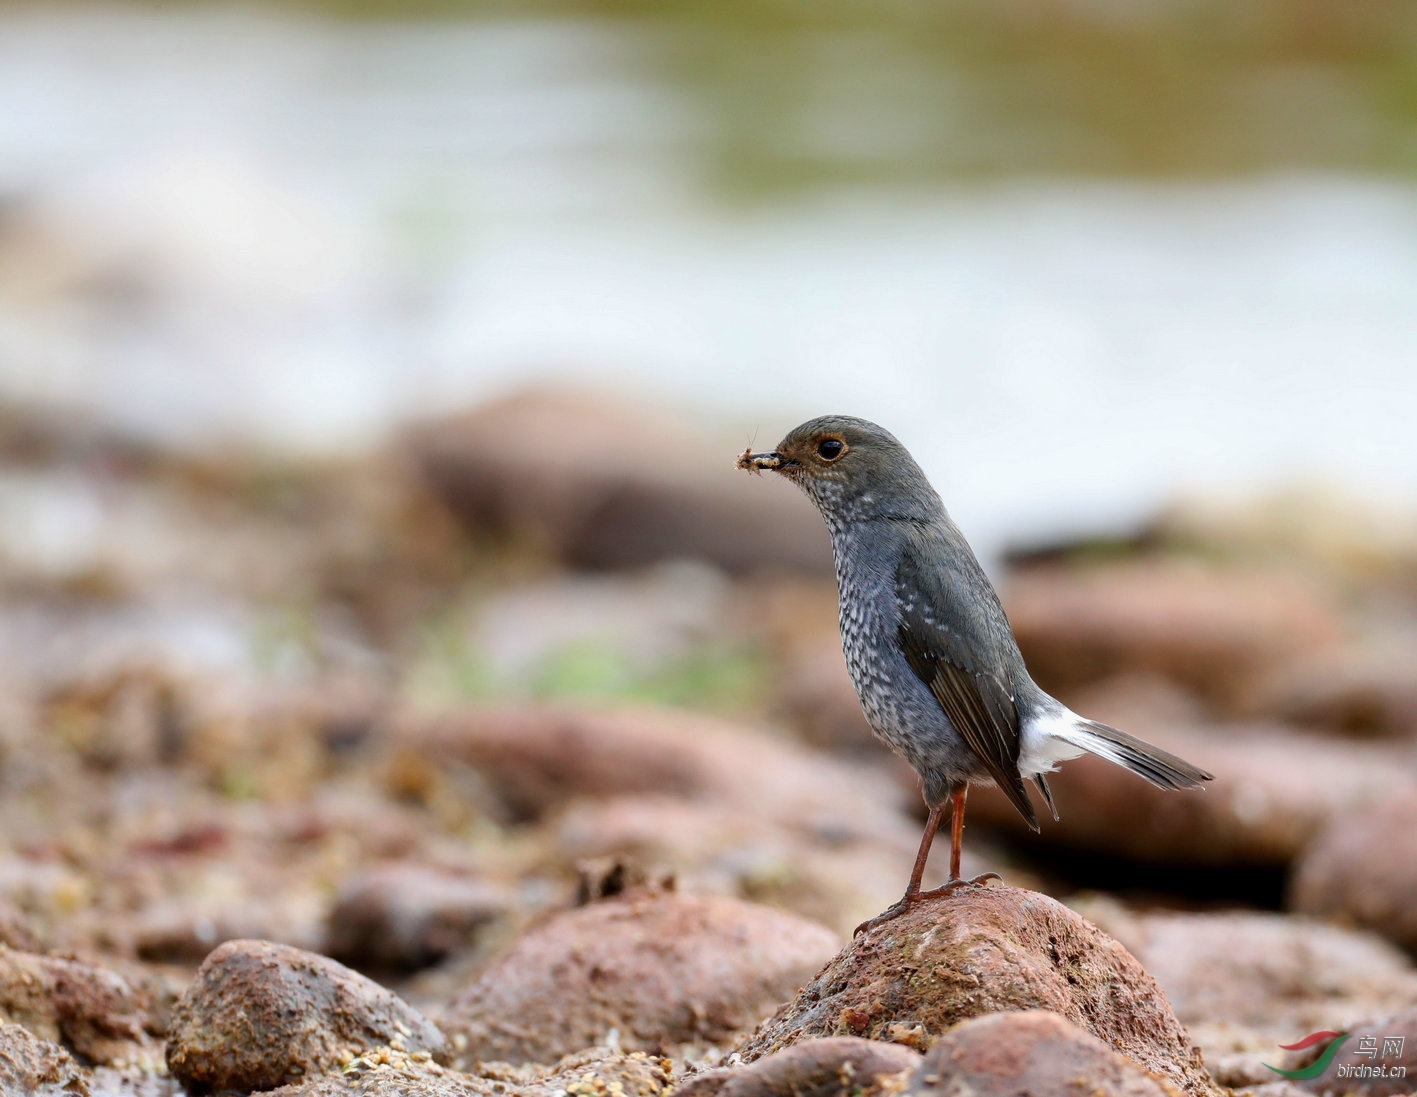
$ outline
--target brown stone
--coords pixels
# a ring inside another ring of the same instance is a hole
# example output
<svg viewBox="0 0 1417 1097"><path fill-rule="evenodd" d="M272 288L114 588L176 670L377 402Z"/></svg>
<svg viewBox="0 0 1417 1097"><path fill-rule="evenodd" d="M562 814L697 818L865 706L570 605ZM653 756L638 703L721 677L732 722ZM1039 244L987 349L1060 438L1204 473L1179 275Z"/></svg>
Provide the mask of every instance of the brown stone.
<svg viewBox="0 0 1417 1097"><path fill-rule="evenodd" d="M1299 858L1292 877L1290 906L1298 911L1369 929L1410 950L1417 949L1417 801L1410 797L1385 796L1375 788L1369 806L1338 813Z"/></svg>
<svg viewBox="0 0 1417 1097"><path fill-rule="evenodd" d="M863 766L824 756L787 740L704 715L663 708L578 709L569 707L530 706L467 710L431 720L408 720L401 734L411 750L472 767L482 774L511 820L534 820L573 800L647 794L705 802L746 812L750 818L775 820L795 829L831 834L838 841L887 833L901 825L902 793L887 776Z"/></svg>
<svg viewBox="0 0 1417 1097"><path fill-rule="evenodd" d="M1358 743L1270 726L1155 727L1117 721L1104 707L1083 709L1088 715L1118 725L1214 773L1214 780L1197 790L1171 791L1158 789L1121 767L1089 755L1065 762L1049 780L1062 821L1044 820L1042 835L1027 840L1161 864L1285 866L1333 819L1376 800L1417 796L1417 766L1407 749L1386 743ZM1023 828L1013 808L992 788L970 797L970 819L1021 833Z"/></svg>
<svg viewBox="0 0 1417 1097"><path fill-rule="evenodd" d="M1216 1093L1185 1028L1177 1020L1160 987L1123 946L1072 911L1046 896L1006 886L963 889L939 900L928 901L857 937L788 1003L738 1047L744 1059L753 1060L811 1037L844 1034L929 1044L954 1025L969 1018L1008 1010L1047 1009L1077 1024L1147 1070L1167 1076L1181 1089L1193 1095Z"/></svg>
<svg viewBox="0 0 1417 1097"><path fill-rule="evenodd" d="M473 1074L450 1070L424 1057L414 1057L382 1047L356 1058L343 1071L269 1091L270 1097L608 1097L662 1097L672 1086L669 1061L640 1053L620 1054L601 1047L567 1057L553 1067L511 1067L506 1064L490 1064Z"/></svg>
<svg viewBox="0 0 1417 1097"><path fill-rule="evenodd" d="M921 1055L899 1044L841 1036L804 1041L743 1067L718 1069L695 1076L676 1090L676 1097L859 1097L864 1093L878 1092L882 1079L897 1080L920 1064Z"/></svg>
<svg viewBox="0 0 1417 1097"><path fill-rule="evenodd" d="M1080 567L1040 566L1012 574L1003 591L1004 602L1031 673L1047 691L1065 694L1085 684L1122 672L1154 672L1183 684L1221 706L1238 704L1257 675L1298 654L1333 642L1340 630L1332 599L1301 578L1271 570L1208 566L1195 561L1149 559Z"/></svg>
<svg viewBox="0 0 1417 1097"><path fill-rule="evenodd" d="M1042 1010L997 1013L964 1021L941 1035L910 1079L908 1092L921 1097L955 1097L964 1093L982 1097L1178 1097L1178 1090L1168 1077L1146 1072L1095 1037L1055 1013Z"/></svg>
<svg viewBox="0 0 1417 1097"><path fill-rule="evenodd" d="M155 1052L147 1031L149 1019L143 995L118 973L81 960L22 952L0 946L0 1011L10 1021L21 1024L41 1039L62 1044L92 1063L105 1064L142 1060Z"/></svg>
<svg viewBox="0 0 1417 1097"><path fill-rule="evenodd" d="M731 443L717 443L663 410L585 393L530 391L412 431L407 445L431 484L456 515L475 530L511 534L578 565L613 568L690 558L709 561L731 572L796 571L830 575L832 568L828 539L812 506L787 484L733 473Z"/></svg>
<svg viewBox="0 0 1417 1097"><path fill-rule="evenodd" d="M1366 1013L1417 1000L1417 971L1400 951L1377 937L1290 915L1256 912L1128 914L1101 900L1083 907L1082 912L1118 938L1161 985L1180 1020L1193 1027L1219 1021L1255 1027L1290 1042L1297 1034L1330 1025L1349 1025Z"/></svg>
<svg viewBox="0 0 1417 1097"><path fill-rule="evenodd" d="M460 1064L491 1060L546 1063L572 1051L602 1042L613 1029L627 1050L659 1050L687 1044L719 1042L761 1019L799 986L838 948L839 938L825 928L784 912L718 896L684 896L671 893L631 893L559 914L524 935L455 999L442 1022L458 1050Z"/></svg>
<svg viewBox="0 0 1417 1097"><path fill-rule="evenodd" d="M52 1042L41 1039L19 1024L0 1023L0 1093L41 1097L89 1097L90 1087L84 1072L64 1048Z"/></svg>
<svg viewBox="0 0 1417 1097"><path fill-rule="evenodd" d="M508 911L513 899L506 888L414 863L388 863L360 870L343 884L329 918L325 952L346 963L377 969L412 970L427 966L471 945L478 929Z"/></svg>
<svg viewBox="0 0 1417 1097"><path fill-rule="evenodd" d="M1280 667L1256 685L1251 706L1256 713L1357 738L1417 739L1417 678L1411 670L1417 663L1417 643L1406 641L1364 642L1337 650L1303 656Z"/></svg>
<svg viewBox="0 0 1417 1097"><path fill-rule="evenodd" d="M167 1042L167 1062L171 1073L190 1088L263 1090L337 1069L363 1050L385 1045L440 1056L445 1048L443 1036L433 1024L391 992L326 957L269 942L238 940L221 945L206 959L174 1011Z"/></svg>

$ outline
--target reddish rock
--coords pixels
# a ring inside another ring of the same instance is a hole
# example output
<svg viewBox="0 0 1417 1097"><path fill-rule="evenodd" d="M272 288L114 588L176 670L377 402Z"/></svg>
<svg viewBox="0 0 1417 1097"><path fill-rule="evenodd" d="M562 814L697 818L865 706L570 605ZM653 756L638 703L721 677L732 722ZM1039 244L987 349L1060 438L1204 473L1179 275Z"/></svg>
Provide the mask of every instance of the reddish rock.
<svg viewBox="0 0 1417 1097"><path fill-rule="evenodd" d="M660 708L576 709L568 707L532 706L468 711L427 721L409 721L402 732L406 745L425 755L471 766L484 776L511 819L536 819L574 799L649 794L712 803L724 809L737 809L756 819L777 821L792 829L833 835L835 841L875 836L900 826L901 793L889 778L869 768L827 757L783 739L698 714Z"/></svg>
<svg viewBox="0 0 1417 1097"><path fill-rule="evenodd" d="M887 821L869 836L851 828L797 828L738 806L730 807L666 796L642 795L575 801L554 820L557 847L565 864L592 858L616 857L674 875L688 892L726 894L790 910L845 934L898 899L910 872L919 843L920 824L902 815ZM978 834L966 847L964 872L973 874L1005 867ZM927 881L944 880L949 844L941 842L927 870ZM1024 875L1011 867L1008 878L1017 883Z"/></svg>
<svg viewBox="0 0 1417 1097"><path fill-rule="evenodd" d="M1350 1024L1375 1006L1391 1008L1417 998L1417 971L1400 951L1376 937L1303 918L1258 912L1127 914L1101 901L1083 907L1082 912L1118 938L1159 982L1180 1019L1191 1026L1220 1021L1262 1028L1283 1035L1329 1023Z"/></svg>
<svg viewBox="0 0 1417 1097"><path fill-rule="evenodd" d="M985 1014L1026 1009L1049 1009L1088 1031L1147 1070L1164 1075L1188 1094L1211 1095L1217 1093L1186 1031L1172 1011L1160 987L1123 946L1072 911L1046 896L1006 886L964 889L940 900L927 902L856 938L788 1003L738 1047L744 1059L751 1061L811 1037L845 1034L929 1045L956 1023Z"/></svg>
<svg viewBox="0 0 1417 1097"><path fill-rule="evenodd" d="M80 960L20 952L0 946L0 1010L8 1020L22 1025L43 1040L62 1044L92 1063L105 1064L140 1061L155 1053L147 1030L149 1021L143 995L118 973Z"/></svg>
<svg viewBox="0 0 1417 1097"><path fill-rule="evenodd" d="M669 559L701 558L737 574L756 570L832 574L828 540L813 507L789 485L733 473L731 444L716 442L661 410L585 394L534 390L422 428L409 435L409 448L435 490L473 530L511 533L576 564L595 567L628 567Z"/></svg>
<svg viewBox="0 0 1417 1097"><path fill-rule="evenodd" d="M1044 689L1064 694L1082 685L1122 672L1155 672L1183 684L1224 707L1240 702L1256 675L1299 653L1332 643L1341 631L1333 601L1303 579L1270 570L1210 567L1193 561L1149 559L1083 567L1046 566L1027 569L1011 576L1003 592L1005 605L1031 672Z"/></svg>
<svg viewBox="0 0 1417 1097"><path fill-rule="evenodd" d="M330 959L296 949L261 941L231 941L219 947L205 961L174 1011L167 1042L167 1063L172 1074L190 1088L262 1090L338 1069L360 1052L383 1045L440 1056L446 1047L441 1032L424 1017L389 991Z"/></svg>
<svg viewBox="0 0 1417 1097"><path fill-rule="evenodd" d="M49 1041L40 1039L20 1024L0 1023L0 1093L38 1097L89 1097L90 1089L86 1074L63 1047Z"/></svg>
<svg viewBox="0 0 1417 1097"><path fill-rule="evenodd" d="M1181 792L1160 790L1122 768L1090 755L1066 762L1049 779L1062 822L1045 821L1038 842L1119 856L1142 862L1206 865L1284 866L1290 863L1332 820L1377 800L1417 797L1417 763L1406 749L1383 743L1356 743L1268 726L1221 726L1187 729L1120 723L1122 727L1211 771L1215 778L1201 789ZM982 789L970 798L970 820L1022 833L1016 811L993 789ZM1088 714L1116 724L1106 710L1087 709Z"/></svg>
<svg viewBox="0 0 1417 1097"><path fill-rule="evenodd" d="M601 1043L613 1029L626 1049L652 1050L696 1043L717 1043L758 1021L799 986L838 948L839 940L830 930L784 912L723 897L636 892L561 913L524 935L455 999L443 1021L463 1063L492 1060L546 1063L574 1050Z"/></svg>
<svg viewBox="0 0 1417 1097"><path fill-rule="evenodd" d="M390 863L361 870L343 884L329 919L325 952L352 965L379 969L412 970L430 965L470 945L478 929L508 911L514 899L506 889L487 882L454 875L424 864Z"/></svg>
<svg viewBox="0 0 1417 1097"><path fill-rule="evenodd" d="M231 940L248 939L270 940L282 944L313 949L321 943L319 915L323 912L322 896L307 885L279 886L272 881L271 894L246 898L219 900L209 895L174 895L145 908L133 917L127 932L134 952L146 962L198 964L217 946Z"/></svg>
<svg viewBox="0 0 1417 1097"><path fill-rule="evenodd" d="M804 647L790 657L777 686L777 705L803 740L814 746L832 751L878 757L889 757L888 749L877 740L865 718L847 670L839 641L834 635L819 643Z"/></svg>
<svg viewBox="0 0 1417 1097"><path fill-rule="evenodd" d="M898 1082L904 1074L919 1067L921 1055L899 1044L839 1036L804 1041L743 1067L717 1069L695 1076L676 1090L676 1097L855 1097L877 1090L883 1078Z"/></svg>
<svg viewBox="0 0 1417 1097"><path fill-rule="evenodd" d="M490 1064L471 1074L448 1069L424 1057L413 1057L384 1047L358 1057L338 1073L269 1091L270 1097L606 1097L662 1097L672 1086L670 1061L641 1053L621 1054L597 1047L567 1058L552 1067L510 1067L506 1064Z"/></svg>
<svg viewBox="0 0 1417 1097"><path fill-rule="evenodd" d="M1256 713L1357 738L1417 739L1417 676L1412 671L1417 662L1417 643L1407 642L1370 642L1300 658L1279 668L1256 686L1251 706Z"/></svg>
<svg viewBox="0 0 1417 1097"><path fill-rule="evenodd" d="M1369 805L1338 813L1301 856L1292 875L1290 906L1297 911L1372 930L1407 949L1417 949L1417 800L1410 795L1392 796L1374 788Z"/></svg>
<svg viewBox="0 0 1417 1097"><path fill-rule="evenodd" d="M965 1021L941 1035L910 1079L908 1092L923 1097L968 1094L987 1097L1176 1097L1179 1091L1168 1076L1149 1073L1058 1014L1040 1010L998 1013Z"/></svg>

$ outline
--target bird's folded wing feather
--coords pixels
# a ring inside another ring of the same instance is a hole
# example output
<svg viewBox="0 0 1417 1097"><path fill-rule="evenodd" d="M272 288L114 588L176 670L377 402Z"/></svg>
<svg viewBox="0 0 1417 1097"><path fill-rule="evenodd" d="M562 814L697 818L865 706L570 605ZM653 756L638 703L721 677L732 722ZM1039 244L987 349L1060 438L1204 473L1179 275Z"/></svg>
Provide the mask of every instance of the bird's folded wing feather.
<svg viewBox="0 0 1417 1097"><path fill-rule="evenodd" d="M896 575L900 646L911 668L928 686L958 734L1031 827L1037 830L1037 817L1024 788L1018 766L1021 738L1018 712L1008 685L1009 673L999 644L1012 642L1009 627L993 589L964 542L928 529L909 536Z"/></svg>

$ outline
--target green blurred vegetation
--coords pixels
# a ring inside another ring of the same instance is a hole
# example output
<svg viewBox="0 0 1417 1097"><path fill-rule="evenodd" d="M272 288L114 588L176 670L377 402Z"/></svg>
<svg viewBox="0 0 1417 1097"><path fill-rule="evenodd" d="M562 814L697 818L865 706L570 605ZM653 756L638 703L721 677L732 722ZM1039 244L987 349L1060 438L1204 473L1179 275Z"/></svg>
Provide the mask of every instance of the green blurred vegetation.
<svg viewBox="0 0 1417 1097"><path fill-rule="evenodd" d="M1270 170L1359 170L1410 173L1417 169L1417 4L1392 0L704 0L305 0L297 5L347 17L572 18L624 29L647 72L684 91L709 129L691 138L706 178L717 190L751 194L806 185L875 182L907 184L1007 174L1217 175Z"/></svg>
<svg viewBox="0 0 1417 1097"><path fill-rule="evenodd" d="M647 665L606 644L592 641L567 644L552 651L522 674L500 673L455 622L443 622L427 629L409 675L408 692L414 702L434 706L471 700L485 702L540 700L671 705L726 715L762 712L768 701L775 665L756 645L714 643L697 646L676 657Z"/></svg>

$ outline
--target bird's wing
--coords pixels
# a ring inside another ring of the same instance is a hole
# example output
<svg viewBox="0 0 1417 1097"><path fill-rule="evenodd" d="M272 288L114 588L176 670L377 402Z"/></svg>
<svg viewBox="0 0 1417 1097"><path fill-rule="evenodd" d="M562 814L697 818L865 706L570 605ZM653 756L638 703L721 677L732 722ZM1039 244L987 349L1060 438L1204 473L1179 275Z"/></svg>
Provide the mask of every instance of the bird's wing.
<svg viewBox="0 0 1417 1097"><path fill-rule="evenodd" d="M901 649L913 671L928 685L956 731L1032 829L1039 829L1036 815L1017 767L1021 743L1020 720L1010 687L1006 652L1013 639L997 597L964 541L952 530L925 529L910 534L896 572L896 591L899 614L898 635Z"/></svg>

